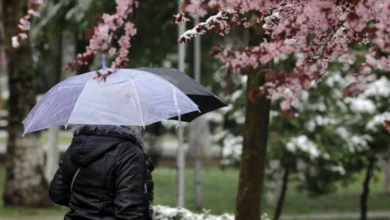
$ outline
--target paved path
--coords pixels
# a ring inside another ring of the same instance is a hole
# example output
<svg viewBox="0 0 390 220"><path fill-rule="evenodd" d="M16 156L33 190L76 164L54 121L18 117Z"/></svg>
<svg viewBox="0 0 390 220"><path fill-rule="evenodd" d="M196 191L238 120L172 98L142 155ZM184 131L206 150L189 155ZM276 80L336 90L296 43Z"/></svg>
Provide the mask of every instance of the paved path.
<svg viewBox="0 0 390 220"><path fill-rule="evenodd" d="M348 219L359 219L359 213L325 213L323 214L303 214L289 215L285 215L280 219L287 220L310 220L308 219L315 220L327 220ZM35 216L13 217L1 217L0 215L0 220L63 220L63 216ZM387 211L381 212L377 211L379 212L369 212L368 215L369 218L386 218L390 219L390 211L386 212Z"/></svg>
<svg viewBox="0 0 390 220"><path fill-rule="evenodd" d="M321 214L304 214L286 215L282 216L282 219L287 220L303 220L307 219L318 220L328 220L333 219L331 220L340 219L359 219L360 215L360 213L325 213ZM368 212L368 217L369 219L374 218L383 218L390 219L390 211L385 211L381 212L377 211L378 212Z"/></svg>

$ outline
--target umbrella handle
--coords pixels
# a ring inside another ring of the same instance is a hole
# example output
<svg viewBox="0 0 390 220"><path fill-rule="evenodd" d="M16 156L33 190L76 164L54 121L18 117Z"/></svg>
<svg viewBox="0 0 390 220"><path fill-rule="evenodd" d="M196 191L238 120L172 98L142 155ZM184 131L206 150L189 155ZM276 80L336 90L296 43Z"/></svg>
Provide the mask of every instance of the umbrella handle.
<svg viewBox="0 0 390 220"><path fill-rule="evenodd" d="M173 91L173 94L174 102L178 115L178 123L176 127L177 130L180 125L181 123L181 113L180 109L178 105L176 90L175 88Z"/></svg>
<svg viewBox="0 0 390 220"><path fill-rule="evenodd" d="M106 68L106 64L105 55L102 55L102 69L105 70Z"/></svg>

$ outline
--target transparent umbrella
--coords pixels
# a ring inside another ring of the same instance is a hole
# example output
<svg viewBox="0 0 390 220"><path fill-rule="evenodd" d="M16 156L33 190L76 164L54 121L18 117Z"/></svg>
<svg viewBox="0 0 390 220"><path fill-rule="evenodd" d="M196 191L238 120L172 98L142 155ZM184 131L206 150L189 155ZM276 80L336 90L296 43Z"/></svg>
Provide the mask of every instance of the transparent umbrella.
<svg viewBox="0 0 390 220"><path fill-rule="evenodd" d="M31 111L23 122L24 126L24 134L51 127L72 124L122 125L131 126L145 126L160 121L179 116L199 110L198 107L192 100L173 84L163 78L149 72L137 69L119 69L105 80L99 79L93 79L96 75L96 71L91 72L69 78L59 83L46 93Z"/></svg>

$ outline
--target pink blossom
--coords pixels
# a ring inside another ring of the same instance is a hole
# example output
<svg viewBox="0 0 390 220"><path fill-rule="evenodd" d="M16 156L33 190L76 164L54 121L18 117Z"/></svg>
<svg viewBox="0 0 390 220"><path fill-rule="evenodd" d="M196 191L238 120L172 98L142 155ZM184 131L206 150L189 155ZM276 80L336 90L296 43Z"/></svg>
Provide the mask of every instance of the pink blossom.
<svg viewBox="0 0 390 220"><path fill-rule="evenodd" d="M18 26L22 31L26 31L30 30L31 24L30 26L30 21L25 17L24 17L20 19L20 24Z"/></svg>
<svg viewBox="0 0 390 220"><path fill-rule="evenodd" d="M109 47L107 43L103 42L105 43L102 43L101 48L103 51L107 51Z"/></svg>
<svg viewBox="0 0 390 220"><path fill-rule="evenodd" d="M377 65L377 61L372 55L368 54L365 56L367 64L371 65L372 67L376 67Z"/></svg>
<svg viewBox="0 0 390 220"><path fill-rule="evenodd" d="M189 12L191 15L196 16L202 17L206 15L207 13L207 11L202 7L203 5L203 1L201 0L190 0L190 4L185 8L185 11Z"/></svg>
<svg viewBox="0 0 390 220"><path fill-rule="evenodd" d="M126 49L130 47L130 37L126 36L122 36L118 42L118 44L119 44L121 48L125 48Z"/></svg>
<svg viewBox="0 0 390 220"><path fill-rule="evenodd" d="M20 21L17 27L18 27L18 31L16 36L11 37L13 47L16 48L20 46L20 42L18 41L22 40L27 39L27 34L22 32L26 32L30 30L31 26L30 22L33 16L34 17L38 17L41 15L38 11L39 7L43 4L44 4L44 0L30 0L29 3L29 8L26 15L20 19Z"/></svg>
<svg viewBox="0 0 390 220"><path fill-rule="evenodd" d="M110 27L111 25L111 27L115 25L114 22L116 18L116 15L113 15L107 14L106 13L102 15L102 18L104 22L104 24Z"/></svg>
<svg viewBox="0 0 390 220"><path fill-rule="evenodd" d="M25 33L19 33L18 36L20 39L24 40L28 38L28 35Z"/></svg>
<svg viewBox="0 0 390 220"><path fill-rule="evenodd" d="M137 31L137 29L136 29L134 24L130 22L126 22L125 25L125 31L127 36L132 36L136 35Z"/></svg>
<svg viewBox="0 0 390 220"><path fill-rule="evenodd" d="M128 50L124 48L120 49L119 53L119 57L124 58L125 56L126 58L128 54Z"/></svg>
<svg viewBox="0 0 390 220"><path fill-rule="evenodd" d="M219 45L211 50L212 55L221 61L224 69L230 69L236 72L244 72L250 69L257 70L268 66L268 64L287 55L300 54L293 70L288 73L279 72L270 77L272 83L268 82L260 89L269 98L279 93L288 101L282 102L281 107L286 110L292 106L292 99L284 94L279 88L288 88L297 99L301 95L303 90L309 88L313 81L319 82L326 75L329 64L334 61L342 62L344 71L350 71L353 63L361 58L367 60L362 65L359 72L355 74L356 81L348 86L345 91L346 95L353 96L365 88L365 84L373 78L371 74L375 68L390 71L390 57L379 56L379 54L390 54L390 1L379 1L375 0L357 1L309 0L290 1L286 0L210 0L207 6L217 13L209 15L206 21L187 31L179 38L179 42L187 42L195 36L204 34L211 30L215 30L219 35L224 35L230 31L231 27L240 25L247 27L254 25L262 25L269 40L259 39L260 44L249 47L240 48L236 50ZM369 47L369 53L357 53L349 46L354 42L359 42ZM197 1L190 1L184 10L185 12L196 15L196 10L201 4ZM176 15L177 23L181 22L182 17ZM246 22L248 16L255 22L250 23Z"/></svg>
<svg viewBox="0 0 390 220"><path fill-rule="evenodd" d="M284 111L290 110L292 107L292 99L287 99L283 100L280 104L281 110Z"/></svg>
<svg viewBox="0 0 390 220"><path fill-rule="evenodd" d="M130 16L134 10L134 7L137 7L138 2L133 0L116 0L116 11L112 14L103 14L102 20L94 29L92 37L90 39L89 44L86 48L86 52L79 56L77 58L74 62L69 64L69 67L75 69L82 65L87 65L98 52L101 51L112 56L117 56L113 63L111 65L112 68L119 68L125 65L128 61L129 48L131 47L130 40L136 35L137 31L133 23L129 21ZM112 41L117 40L118 45Z"/></svg>

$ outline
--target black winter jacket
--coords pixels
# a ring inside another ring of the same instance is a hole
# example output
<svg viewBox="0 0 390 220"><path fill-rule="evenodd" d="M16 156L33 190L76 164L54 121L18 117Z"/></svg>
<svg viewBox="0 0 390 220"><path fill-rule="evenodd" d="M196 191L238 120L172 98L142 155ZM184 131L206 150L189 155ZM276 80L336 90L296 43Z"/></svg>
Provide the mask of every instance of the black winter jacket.
<svg viewBox="0 0 390 220"><path fill-rule="evenodd" d="M50 185L50 197L53 202L60 205L67 206L71 209L65 216L64 220L90 220L101 219L108 220L151 219L149 211L149 207L152 203L153 197L153 182L151 176L152 166L143 148L142 141L139 134L136 133L134 129L114 126L87 126L85 125L75 130L75 135L71 144L66 152L63 160ZM77 175L74 174L79 167L80 169ZM73 187L71 188L72 181L75 176Z"/></svg>

